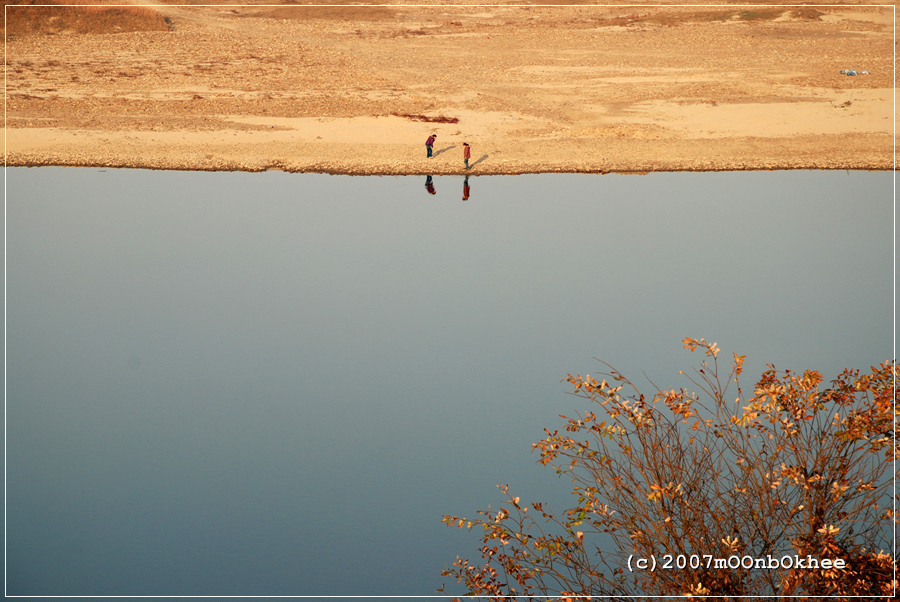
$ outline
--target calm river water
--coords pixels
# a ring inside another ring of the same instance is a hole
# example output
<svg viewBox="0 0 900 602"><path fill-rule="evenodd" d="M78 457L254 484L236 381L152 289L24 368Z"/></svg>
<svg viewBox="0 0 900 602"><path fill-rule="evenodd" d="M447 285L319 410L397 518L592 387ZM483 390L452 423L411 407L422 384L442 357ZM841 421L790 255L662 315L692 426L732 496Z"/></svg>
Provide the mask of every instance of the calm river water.
<svg viewBox="0 0 900 602"><path fill-rule="evenodd" d="M641 383L687 387L677 372L699 363L680 343L687 336L717 341L725 353L747 354L746 390L768 361L781 368L818 369L831 379L843 366L865 368L893 355L893 173L795 172L485 177L452 177L343 177L319 175L163 172L61 168L9 168L7 172L7 593L13 595L432 595L456 555L478 559L479 535L442 526L442 514L470 515L502 499L494 485L506 482L527 501L567 502L568 482L539 467L530 445L562 422L558 415L587 408L561 381L567 374L600 372L599 357Z"/></svg>

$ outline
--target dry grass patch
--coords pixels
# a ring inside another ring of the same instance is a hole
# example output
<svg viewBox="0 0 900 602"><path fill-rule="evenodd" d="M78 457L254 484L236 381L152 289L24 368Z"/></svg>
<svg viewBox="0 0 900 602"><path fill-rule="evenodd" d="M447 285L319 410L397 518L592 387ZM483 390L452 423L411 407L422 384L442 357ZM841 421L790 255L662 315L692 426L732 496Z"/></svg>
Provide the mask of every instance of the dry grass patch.
<svg viewBox="0 0 900 602"><path fill-rule="evenodd" d="M705 23L735 21L772 21L786 16L790 18L804 20L819 20L823 13L810 7L803 7L792 11L781 7L753 7L752 9L726 8L717 7L708 9L699 8L664 10L657 12L650 10L639 9L634 13L599 19L601 25L619 26L641 24L639 23L667 26L675 26L688 23Z"/></svg>
<svg viewBox="0 0 900 602"><path fill-rule="evenodd" d="M101 2L94 0L81 0L78 6L64 6L53 0L13 0L6 3L6 35L55 34L59 33L102 34L141 31L168 31L170 27L169 20L155 10L143 7L103 6Z"/></svg>
<svg viewBox="0 0 900 602"><path fill-rule="evenodd" d="M449 123L454 124L459 122L459 119L455 117L449 117L442 115L433 117L424 115L414 114L404 114L392 113L392 115L413 121L417 121L429 123Z"/></svg>

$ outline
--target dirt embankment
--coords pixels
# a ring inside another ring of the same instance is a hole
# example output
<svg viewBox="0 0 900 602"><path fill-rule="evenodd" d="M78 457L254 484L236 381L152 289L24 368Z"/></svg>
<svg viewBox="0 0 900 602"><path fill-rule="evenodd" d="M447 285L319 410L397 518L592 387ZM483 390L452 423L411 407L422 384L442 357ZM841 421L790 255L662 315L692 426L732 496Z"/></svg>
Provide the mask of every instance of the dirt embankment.
<svg viewBox="0 0 900 602"><path fill-rule="evenodd" d="M167 30L78 33L61 22L40 34L7 33L7 165L78 165L210 170L284 170L360 174L435 174L463 172L462 142L472 145L472 173L576 172L759 169L892 169L894 140L893 15L890 7L747 8L743 7L406 7L400 5L335 8L300 6L157 7ZM435 158L427 159L423 142L436 132ZM29 7L8 7L9 22Z"/></svg>

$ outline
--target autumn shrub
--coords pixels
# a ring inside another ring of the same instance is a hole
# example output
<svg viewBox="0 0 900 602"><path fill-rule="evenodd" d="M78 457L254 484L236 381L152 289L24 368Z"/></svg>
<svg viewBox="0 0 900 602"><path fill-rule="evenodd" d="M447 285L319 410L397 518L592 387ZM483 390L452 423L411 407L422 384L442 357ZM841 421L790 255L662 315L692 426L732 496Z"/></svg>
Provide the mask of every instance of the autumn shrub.
<svg viewBox="0 0 900 602"><path fill-rule="evenodd" d="M631 381L610 367L602 379L568 375L575 393L594 406L581 416L565 419L564 433L554 430L534 446L542 464L571 479L576 503L559 515L539 502L528 504L501 487L506 501L498 508L481 511L476 519L444 516L446 525L479 530L482 540L480 563L460 558L442 573L465 585L470 595L511 599L515 596L548 596L581 600L591 596L679 595L718 595L737 600L752 596L891 596L897 584L894 574L892 480L897 444L895 439L897 366L893 359L863 373L846 369L826 387L820 372L779 371L770 364L747 397L739 386L745 357L734 354L727 375L721 374L717 344L688 338L684 347L705 353L702 363L687 377L694 390L669 388L645 397Z"/></svg>

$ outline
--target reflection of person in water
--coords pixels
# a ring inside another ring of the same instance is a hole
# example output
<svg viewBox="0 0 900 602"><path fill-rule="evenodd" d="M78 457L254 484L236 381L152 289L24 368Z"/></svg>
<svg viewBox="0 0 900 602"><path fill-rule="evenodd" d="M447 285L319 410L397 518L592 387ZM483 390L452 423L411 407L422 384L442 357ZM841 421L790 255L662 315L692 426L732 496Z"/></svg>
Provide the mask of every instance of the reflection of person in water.
<svg viewBox="0 0 900 602"><path fill-rule="evenodd" d="M469 199L470 191L470 189L468 181L468 175L466 175L463 185L463 195L462 200L465 201Z"/></svg>
<svg viewBox="0 0 900 602"><path fill-rule="evenodd" d="M434 195L437 193L436 192L433 185L432 177L433 176L429 175L426 177L426 181L425 185L426 189L430 194Z"/></svg>

